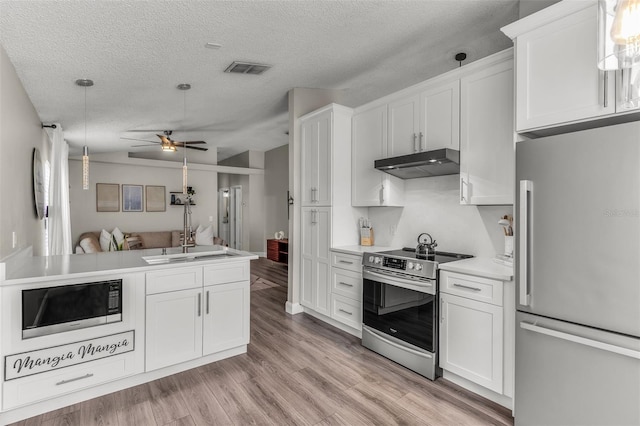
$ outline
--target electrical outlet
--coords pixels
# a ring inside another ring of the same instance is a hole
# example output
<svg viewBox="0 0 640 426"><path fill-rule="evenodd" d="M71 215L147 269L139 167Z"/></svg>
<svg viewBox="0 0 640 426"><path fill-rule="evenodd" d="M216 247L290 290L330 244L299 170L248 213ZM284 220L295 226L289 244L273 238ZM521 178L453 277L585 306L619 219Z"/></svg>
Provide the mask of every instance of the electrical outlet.
<svg viewBox="0 0 640 426"><path fill-rule="evenodd" d="M209 216L209 222L213 222L213 216Z"/></svg>
<svg viewBox="0 0 640 426"><path fill-rule="evenodd" d="M17 235L15 231L13 231L12 234L12 248L16 248L17 244Z"/></svg>

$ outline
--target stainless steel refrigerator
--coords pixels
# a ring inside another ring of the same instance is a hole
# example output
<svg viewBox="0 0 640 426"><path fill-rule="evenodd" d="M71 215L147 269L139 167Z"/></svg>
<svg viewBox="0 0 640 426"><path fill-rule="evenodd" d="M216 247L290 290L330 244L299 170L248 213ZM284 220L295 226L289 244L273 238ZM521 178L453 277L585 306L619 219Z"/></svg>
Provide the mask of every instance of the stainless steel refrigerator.
<svg viewBox="0 0 640 426"><path fill-rule="evenodd" d="M521 142L516 145L516 211L518 228L516 232L516 349L514 411L516 425L640 425L640 121Z"/></svg>

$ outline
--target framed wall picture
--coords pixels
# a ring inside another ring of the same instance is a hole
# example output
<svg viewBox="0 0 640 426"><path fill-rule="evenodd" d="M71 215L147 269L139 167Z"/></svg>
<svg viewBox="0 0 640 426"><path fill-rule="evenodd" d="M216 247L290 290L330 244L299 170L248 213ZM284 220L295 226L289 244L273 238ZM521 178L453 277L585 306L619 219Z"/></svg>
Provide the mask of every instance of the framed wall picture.
<svg viewBox="0 0 640 426"><path fill-rule="evenodd" d="M96 208L97 212L120 212L120 184L100 183L96 183Z"/></svg>
<svg viewBox="0 0 640 426"><path fill-rule="evenodd" d="M143 185L136 185L122 184L122 212L143 212Z"/></svg>
<svg viewBox="0 0 640 426"><path fill-rule="evenodd" d="M146 212L162 212L166 211L166 190L165 186L161 186L145 185Z"/></svg>

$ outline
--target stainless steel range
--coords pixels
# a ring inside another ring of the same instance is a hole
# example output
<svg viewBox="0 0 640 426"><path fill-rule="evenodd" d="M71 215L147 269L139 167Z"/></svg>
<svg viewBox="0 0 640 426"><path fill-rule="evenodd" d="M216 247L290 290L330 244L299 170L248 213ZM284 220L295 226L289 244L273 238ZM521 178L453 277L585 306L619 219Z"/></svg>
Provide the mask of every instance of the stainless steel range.
<svg viewBox="0 0 640 426"><path fill-rule="evenodd" d="M424 256L416 253L415 248L373 253L363 253L363 320L362 345L432 380L441 374L438 364L437 353L438 331L438 264L468 258L473 256L436 251L434 255Z"/></svg>

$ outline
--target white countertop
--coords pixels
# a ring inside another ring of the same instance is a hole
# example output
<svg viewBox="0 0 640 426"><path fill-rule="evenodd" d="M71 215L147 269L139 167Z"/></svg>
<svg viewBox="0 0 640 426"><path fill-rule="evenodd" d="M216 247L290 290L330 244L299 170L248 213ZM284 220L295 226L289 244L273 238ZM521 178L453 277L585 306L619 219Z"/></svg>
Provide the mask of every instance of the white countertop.
<svg viewBox="0 0 640 426"><path fill-rule="evenodd" d="M377 246L371 246L351 245L353 246L348 246L332 247L331 250L333 251L340 252L348 254L359 255L366 252L379 252L384 251L395 250L399 247Z"/></svg>
<svg viewBox="0 0 640 426"><path fill-rule="evenodd" d="M174 260L168 263L156 264L149 264L143 260L141 256L154 256L162 254L162 249L149 249L129 251L105 252L90 254L47 256L22 256L8 261L4 264L5 276L0 276L0 285L8 285L41 281L52 278L64 278L68 276L91 276L104 275L105 272L114 273L139 272L179 267L228 262L232 261L257 259L259 257L251 253L220 246L196 246L189 249L189 253L208 252L215 248L225 250L227 254L205 257ZM168 254L181 252L181 248L172 248L167 250Z"/></svg>
<svg viewBox="0 0 640 426"><path fill-rule="evenodd" d="M472 275L504 281L511 281L513 278L513 268L511 267L496 263L490 258L470 258L438 265L440 270L462 273Z"/></svg>

